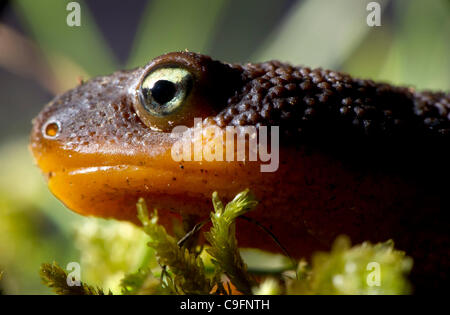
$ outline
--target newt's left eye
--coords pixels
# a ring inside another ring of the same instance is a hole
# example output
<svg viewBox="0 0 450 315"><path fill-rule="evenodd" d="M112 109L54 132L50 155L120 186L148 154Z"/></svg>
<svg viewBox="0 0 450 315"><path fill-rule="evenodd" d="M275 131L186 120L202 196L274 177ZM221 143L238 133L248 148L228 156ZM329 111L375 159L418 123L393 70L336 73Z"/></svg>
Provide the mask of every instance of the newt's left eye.
<svg viewBox="0 0 450 315"><path fill-rule="evenodd" d="M157 68L145 76L138 91L139 95L139 100L143 108L150 114L157 117L163 117L174 113L181 108L192 89L193 83L193 76L188 70L178 67L166 67L162 68Z"/></svg>
<svg viewBox="0 0 450 315"><path fill-rule="evenodd" d="M237 77L230 76L228 71L231 71L228 65L222 65L207 58L199 58L189 53L183 52L164 55L156 58L144 69L139 69L139 81L129 90L132 97L132 105L135 112L142 123L152 131L171 132L177 126L193 127L197 118L202 119L215 116L227 103L228 97L236 91L229 88L231 82L240 82L240 72L236 72Z"/></svg>

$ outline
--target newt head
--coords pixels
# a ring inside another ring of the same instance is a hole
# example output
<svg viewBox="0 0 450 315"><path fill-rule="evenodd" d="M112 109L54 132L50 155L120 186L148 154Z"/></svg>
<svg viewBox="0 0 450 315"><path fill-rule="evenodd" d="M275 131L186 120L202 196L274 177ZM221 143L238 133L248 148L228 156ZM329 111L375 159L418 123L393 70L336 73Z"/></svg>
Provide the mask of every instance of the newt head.
<svg viewBox="0 0 450 315"><path fill-rule="evenodd" d="M178 215L180 210L189 214L208 215L211 210L210 198L213 190L219 190L226 196L231 197L240 191L245 183L236 183L236 175L245 173L249 175L258 170L255 163L208 161L197 161L185 162L173 159L171 150L177 139L171 132L176 126L184 126L188 129L194 128L194 119L200 120L204 126L223 124L224 113L220 114L233 100L238 103L236 96L242 87L242 68L219 62L202 55L186 52L166 54L153 60L146 66L129 71L119 71L109 76L97 77L55 98L47 105L33 122L30 147L38 165L47 177L50 190L70 209L84 215L92 215L133 221L137 221L135 205L139 197L145 197L151 205Z"/></svg>
<svg viewBox="0 0 450 315"><path fill-rule="evenodd" d="M158 57L144 67L95 78L57 97L48 104L33 122L30 147L37 163L47 177L50 190L70 209L81 214L137 222L136 203L140 197L145 198L149 206L159 209L161 222L168 227L173 218L184 214L206 218L212 210L211 195L215 190L226 200L249 187L259 202L257 209L249 214L274 233L293 255L306 256L313 251L328 246L337 235L345 233L355 242L370 240L374 242L392 238L405 247L412 243L406 236L418 226L430 226L429 231L417 233L418 241L430 239L429 234L449 230L438 217L448 209L445 185L440 185L440 179L448 177L448 144L450 133L450 95L443 92L417 92L409 88L353 78L346 74L328 70L296 67L276 61L244 65L223 63L202 55L188 52L176 52ZM215 153L222 147L223 159L194 159L198 151L204 152L216 134L211 134L189 153L190 160L173 158L173 149L180 139L171 132L180 127L193 132L188 142L196 139L196 118L203 126L214 127L223 132L229 127L253 127L249 141L266 126L279 127L279 146L268 145L279 153L279 166L272 172L260 172L265 159L225 159L227 142L214 147ZM247 226L238 237L241 245L276 250L277 246L255 226Z"/></svg>

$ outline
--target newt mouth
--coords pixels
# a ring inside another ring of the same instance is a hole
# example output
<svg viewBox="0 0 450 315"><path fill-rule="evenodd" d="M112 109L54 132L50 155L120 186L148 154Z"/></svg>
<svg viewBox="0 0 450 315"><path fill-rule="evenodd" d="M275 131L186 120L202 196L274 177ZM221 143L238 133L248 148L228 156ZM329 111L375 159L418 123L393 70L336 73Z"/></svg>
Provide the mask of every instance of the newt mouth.
<svg viewBox="0 0 450 315"><path fill-rule="evenodd" d="M112 166L95 166L83 167L54 172L48 182L49 187L53 194L59 199L70 209L80 214L112 218L136 222L136 211L135 204L140 197L144 197L152 207L156 207L160 210L172 212L187 210L187 204L195 204L205 197L200 191L186 191L186 187L196 187L194 186L186 186L181 177L177 179L175 171L145 166L127 165L116 165ZM179 202L184 199L183 203Z"/></svg>
<svg viewBox="0 0 450 315"><path fill-rule="evenodd" d="M174 211L196 215L207 215L211 210L211 196L214 191L219 191L224 198L230 198L249 186L255 190L264 185L270 185L275 176L263 176L260 171L260 161L208 161L202 160L180 161L173 158L171 150L175 141L166 134L162 134L166 139L162 142L154 141L151 146L136 145L131 147L126 144L97 143L93 141L85 145L80 145L75 149L67 149L67 142L39 138L31 148L38 165L47 177L49 187L53 194L70 209L80 214L114 218L136 222L136 202L141 197L147 199L150 205L162 210ZM201 143L200 150L205 146ZM101 146L101 150L94 149Z"/></svg>
<svg viewBox="0 0 450 315"><path fill-rule="evenodd" d="M62 156L58 154L48 154L43 158L37 160L38 164L47 176L49 190L71 210L83 215L104 217L137 222L136 213L136 202L141 197L145 198L151 207L156 207L160 211L164 211L202 216L208 215L211 210L211 194L215 191L220 191L223 196L232 196L246 187L255 186L258 181L252 173L259 173L258 165L238 162L177 162L172 159L169 152L148 159L140 159L135 157L133 163L106 164L110 157L97 155L86 156L73 152ZM241 175L244 180L236 181L237 174ZM126 156L124 160L130 159Z"/></svg>
<svg viewBox="0 0 450 315"><path fill-rule="evenodd" d="M45 142L31 148L38 165L44 173L48 175L48 186L52 193L69 209L82 215L129 221L138 224L136 205L139 198L145 198L149 209L158 209L160 223L170 231L174 221L184 215L188 215L201 221L208 217L212 211L211 196L214 191L219 192L222 200L227 202L244 189L249 188L259 202L257 208L248 215L269 229L287 243L289 239L299 238L314 246L303 248L305 253L318 246L315 237L309 235L304 222L304 211L315 212L312 206L318 200L323 204L323 200L330 200L328 191L321 189L324 185L318 181L312 185L304 178L320 175L323 166L329 165L328 160L322 160L315 156L309 156L295 149L281 148L280 155L283 160L278 171L271 173L260 172L260 162L222 161L175 161L167 147L146 148L160 153L150 155L144 150L127 151L110 149L99 152L76 150L68 150L52 142L52 146ZM255 246L277 251L277 247L269 239L261 238L261 231L250 223L240 222L241 230L247 231L240 236L239 242L245 246ZM329 180L325 174L318 179ZM291 210L294 203L296 210Z"/></svg>

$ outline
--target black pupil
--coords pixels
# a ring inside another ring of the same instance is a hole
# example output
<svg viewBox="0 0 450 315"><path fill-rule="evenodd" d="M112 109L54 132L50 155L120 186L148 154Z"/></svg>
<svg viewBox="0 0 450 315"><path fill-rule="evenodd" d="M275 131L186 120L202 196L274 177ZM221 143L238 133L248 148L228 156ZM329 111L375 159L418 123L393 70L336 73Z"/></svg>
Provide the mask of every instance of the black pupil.
<svg viewBox="0 0 450 315"><path fill-rule="evenodd" d="M154 85L152 89L151 90L151 94L154 100L161 105L172 100L176 93L176 85L172 82L165 80L158 80Z"/></svg>

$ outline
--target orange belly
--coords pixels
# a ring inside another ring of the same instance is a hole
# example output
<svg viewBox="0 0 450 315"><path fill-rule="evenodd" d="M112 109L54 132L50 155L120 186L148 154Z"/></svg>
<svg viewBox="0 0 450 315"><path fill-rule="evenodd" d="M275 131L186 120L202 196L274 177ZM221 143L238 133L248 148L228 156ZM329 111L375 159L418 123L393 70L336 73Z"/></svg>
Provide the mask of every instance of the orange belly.
<svg viewBox="0 0 450 315"><path fill-rule="evenodd" d="M342 162L319 152L307 151L302 148L289 147L280 150L280 164L278 170L272 173L261 173L260 162L197 162L193 161L175 162L172 158L169 150L155 157L130 157L128 161L118 157L95 154L88 156L75 152L66 155L66 161L57 163L47 155L37 162L49 175L49 188L69 208L81 214L127 220L137 223L135 204L139 197L144 197L150 207L158 209L162 223L168 226L172 224L172 219L183 214L197 216L200 220L207 217L212 210L211 195L216 190L222 199L230 200L243 189L250 188L259 201L258 207L248 215L270 229L294 257L308 256L312 251L326 247L338 234L347 234L356 242L365 240L380 241L401 234L398 225L404 213L412 213L417 206L419 194L416 187L398 178L374 172L363 174ZM280 248L256 225L244 221L239 223L238 236L241 245L276 251ZM99 162L97 166L83 167L86 159Z"/></svg>

